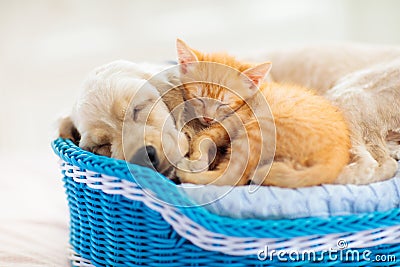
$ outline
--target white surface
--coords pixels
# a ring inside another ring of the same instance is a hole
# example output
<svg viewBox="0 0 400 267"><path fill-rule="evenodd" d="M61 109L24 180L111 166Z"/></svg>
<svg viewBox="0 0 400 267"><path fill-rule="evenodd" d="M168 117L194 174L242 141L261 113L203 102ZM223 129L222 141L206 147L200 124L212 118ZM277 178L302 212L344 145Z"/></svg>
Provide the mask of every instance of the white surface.
<svg viewBox="0 0 400 267"><path fill-rule="evenodd" d="M344 0L321 1L317 0L253 1L217 1L207 0L199 2L178 0L134 1L72 1L62 0L28 1L0 1L0 208L0 266L68 266L66 258L67 224L67 210L56 162L48 145L54 136L55 122L61 113L68 111L77 95L77 91L86 74L96 66L117 59L125 59L135 61L161 61L175 58L175 38L180 37L193 46L206 50L223 50L240 51L259 50L269 46L319 41L360 41L387 44L400 44L399 15L400 2L395 0L350 1Z"/></svg>
<svg viewBox="0 0 400 267"><path fill-rule="evenodd" d="M29 267L40 266L67 266L68 228L68 211L56 158L49 153L45 154L41 153L34 154L29 151L24 154L2 154L0 158L1 173L0 202L0 267L13 266Z"/></svg>

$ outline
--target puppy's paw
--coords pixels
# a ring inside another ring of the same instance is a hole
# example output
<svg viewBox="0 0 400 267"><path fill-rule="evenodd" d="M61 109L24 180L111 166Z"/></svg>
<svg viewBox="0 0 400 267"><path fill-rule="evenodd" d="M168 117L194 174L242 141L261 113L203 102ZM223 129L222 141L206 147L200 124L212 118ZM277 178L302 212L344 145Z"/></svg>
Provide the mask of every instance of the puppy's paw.
<svg viewBox="0 0 400 267"><path fill-rule="evenodd" d="M389 150L390 156L396 160L400 160L400 131L398 130L394 131L389 131L388 135L386 138L386 142L388 150Z"/></svg>
<svg viewBox="0 0 400 267"><path fill-rule="evenodd" d="M361 160L356 162L351 163L343 168L343 169L334 183L339 184L367 184L372 182L376 179L375 174L376 176L376 171L379 165L376 161L371 158L370 161L365 160Z"/></svg>
<svg viewBox="0 0 400 267"><path fill-rule="evenodd" d="M400 146L397 147L397 148L390 151L390 156L396 160L399 161L400 159Z"/></svg>
<svg viewBox="0 0 400 267"><path fill-rule="evenodd" d="M386 180L393 177L396 173L398 168L398 164L396 160L394 158L390 157L388 157L381 165L378 170L377 173L379 180L376 181L381 181Z"/></svg>

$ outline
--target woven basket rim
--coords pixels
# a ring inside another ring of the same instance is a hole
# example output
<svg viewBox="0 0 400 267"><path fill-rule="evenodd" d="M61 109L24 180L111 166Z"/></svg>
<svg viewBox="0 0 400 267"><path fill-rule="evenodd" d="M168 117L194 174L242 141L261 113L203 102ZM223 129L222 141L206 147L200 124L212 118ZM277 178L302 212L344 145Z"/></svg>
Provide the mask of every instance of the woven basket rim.
<svg viewBox="0 0 400 267"><path fill-rule="evenodd" d="M399 225L400 210L398 208L383 212L376 212L363 214L339 216L333 216L325 218L315 217L292 219L266 220L256 219L242 219L223 217L212 213L203 207L197 206L189 208L178 208L183 213L195 222L209 230L218 233L231 236L265 238L288 238L313 234L318 235L347 232L352 233L364 230L369 230L377 228ZM145 189L149 189L159 195L164 194L175 199L178 202L190 202L186 195L176 189L176 185L162 175L147 168L135 165L129 164L129 169L126 161L96 155L90 152L83 150L74 144L72 141L59 138L52 142L52 146L55 153L63 160L68 163L83 169L111 176L134 183L136 182L132 177L131 172L138 175L142 173L156 177L154 181L148 181L144 185ZM172 195L164 188L158 188L167 186L169 190L174 191ZM142 187L144 183L139 183ZM160 187L160 180L162 183Z"/></svg>

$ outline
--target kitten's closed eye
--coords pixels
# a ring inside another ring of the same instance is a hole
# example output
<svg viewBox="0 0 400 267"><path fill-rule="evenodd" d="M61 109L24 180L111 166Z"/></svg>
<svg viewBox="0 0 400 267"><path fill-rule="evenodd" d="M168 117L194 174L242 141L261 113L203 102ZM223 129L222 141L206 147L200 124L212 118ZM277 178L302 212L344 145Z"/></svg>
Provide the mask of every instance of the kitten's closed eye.
<svg viewBox="0 0 400 267"><path fill-rule="evenodd" d="M192 98L190 101L191 104L194 105L198 106L202 105L205 106L205 102L200 98L196 97L197 98Z"/></svg>
<svg viewBox="0 0 400 267"><path fill-rule="evenodd" d="M219 109L230 109L232 108L228 105L230 104L221 103L223 104L221 104L216 108Z"/></svg>
<svg viewBox="0 0 400 267"><path fill-rule="evenodd" d="M221 114L224 114L222 115L226 116L235 112L235 111L232 107L231 108L229 104L222 104L217 107L217 111Z"/></svg>

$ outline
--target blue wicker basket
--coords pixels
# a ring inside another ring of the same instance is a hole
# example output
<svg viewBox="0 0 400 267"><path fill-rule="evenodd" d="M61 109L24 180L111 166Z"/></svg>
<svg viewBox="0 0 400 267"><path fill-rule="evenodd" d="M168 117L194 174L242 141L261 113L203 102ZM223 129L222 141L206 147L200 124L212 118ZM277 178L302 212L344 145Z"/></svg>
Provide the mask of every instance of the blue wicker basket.
<svg viewBox="0 0 400 267"><path fill-rule="evenodd" d="M314 217L286 220L233 219L212 214L203 207L193 206L191 200L166 178L150 169L128 164L123 161L95 155L81 149L68 140L58 139L52 143L54 151L61 160L61 167L67 195L70 214L70 229L71 263L75 266L245 266L400 266L400 209L364 214L323 218Z"/></svg>

